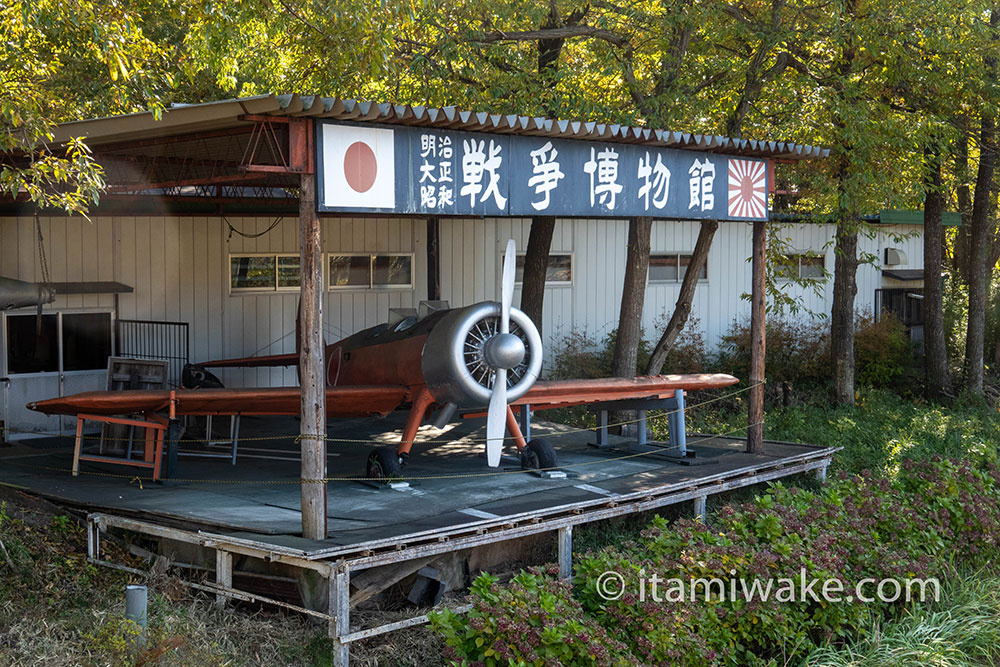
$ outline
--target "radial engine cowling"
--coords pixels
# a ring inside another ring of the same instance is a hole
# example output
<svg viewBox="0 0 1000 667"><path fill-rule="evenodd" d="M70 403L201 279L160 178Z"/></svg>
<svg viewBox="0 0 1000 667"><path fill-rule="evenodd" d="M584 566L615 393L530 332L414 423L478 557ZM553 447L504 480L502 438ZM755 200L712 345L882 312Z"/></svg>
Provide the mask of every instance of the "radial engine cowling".
<svg viewBox="0 0 1000 667"><path fill-rule="evenodd" d="M464 408L485 407L490 401L497 363L509 368L507 375L507 402L516 400L527 392L538 378L542 362L542 348L539 334L534 324L526 314L517 308L510 308L510 334L520 340L524 350L523 358L518 360L521 345L499 334L501 306L495 302L484 302L451 311L436 324L429 335L422 352L422 371L427 386L438 403L450 402Z"/></svg>

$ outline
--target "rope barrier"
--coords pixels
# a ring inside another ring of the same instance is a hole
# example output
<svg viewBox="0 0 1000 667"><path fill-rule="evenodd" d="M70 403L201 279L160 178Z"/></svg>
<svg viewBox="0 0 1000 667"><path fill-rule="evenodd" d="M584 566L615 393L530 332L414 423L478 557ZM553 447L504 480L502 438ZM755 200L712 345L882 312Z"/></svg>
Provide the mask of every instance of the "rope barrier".
<svg viewBox="0 0 1000 667"><path fill-rule="evenodd" d="M382 445L395 444L382 440L342 438L332 438L325 434L287 434L283 435L244 437L235 438L236 443L287 440L291 440L297 444L304 440L320 440L333 443ZM739 395L767 382L762 381L695 404L688 404L684 410L691 410ZM56 438L75 439L76 435L68 435L61 433L21 430L4 427L0 429L0 435L9 434L29 434ZM133 438L118 438L89 435L81 435L82 441L125 442L135 441ZM581 433L596 433L601 427L593 427L580 427L562 431L555 435L571 435ZM684 411L679 409L659 413L655 415L646 417L646 422L656 422ZM637 418L609 423L605 428L612 428L639 423L643 419ZM171 440L178 443L202 443L212 436L206 433L207 438L182 438ZM473 444L483 444L487 442L486 437L465 439L465 442ZM504 436L503 441L517 440L514 436ZM218 439L230 442L235 439L224 437ZM223 417L228 415L213 415Z"/></svg>
<svg viewBox="0 0 1000 667"><path fill-rule="evenodd" d="M502 470L487 472L400 477L397 481L443 480L494 477L539 472L571 470L591 465L611 463L651 455L651 452L634 452L624 455L544 468L525 470ZM350 476L352 477L330 477L315 479L304 478L283 480L235 480L170 478L166 481L180 483L226 485L274 485L343 482L387 482L385 478ZM128 479L131 484L138 483L140 490L144 490L142 484L144 479L133 475L80 470L78 474L107 478ZM708 435L688 443L688 447L717 438L735 435L751 427L764 424L764 420L726 432ZM14 460L3 460L4 463L21 467L60 472L72 472L71 469L51 466L35 465Z"/></svg>

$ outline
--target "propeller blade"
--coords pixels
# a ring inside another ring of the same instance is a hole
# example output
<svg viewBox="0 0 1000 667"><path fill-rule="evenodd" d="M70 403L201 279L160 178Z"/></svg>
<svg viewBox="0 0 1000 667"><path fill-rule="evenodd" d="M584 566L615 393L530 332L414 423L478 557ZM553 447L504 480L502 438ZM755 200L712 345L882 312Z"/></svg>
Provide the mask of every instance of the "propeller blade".
<svg viewBox="0 0 1000 667"><path fill-rule="evenodd" d="M515 278L516 254L516 247L514 239L509 239L507 243L503 266L501 293L501 320L500 333L509 333L509 329L510 309L512 305Z"/></svg>
<svg viewBox="0 0 1000 667"><path fill-rule="evenodd" d="M506 427L507 407L506 395L507 391L507 369L497 368L487 416L487 458L489 467L495 467L499 465Z"/></svg>

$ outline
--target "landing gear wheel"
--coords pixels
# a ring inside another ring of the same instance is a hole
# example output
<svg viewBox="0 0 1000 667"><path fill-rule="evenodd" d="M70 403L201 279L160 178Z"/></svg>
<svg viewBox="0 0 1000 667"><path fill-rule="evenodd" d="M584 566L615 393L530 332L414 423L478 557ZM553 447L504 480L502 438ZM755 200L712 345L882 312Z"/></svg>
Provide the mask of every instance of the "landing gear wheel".
<svg viewBox="0 0 1000 667"><path fill-rule="evenodd" d="M557 455L555 450L548 440L537 438L530 441L520 454L522 470L542 470L556 468L558 465Z"/></svg>
<svg viewBox="0 0 1000 667"><path fill-rule="evenodd" d="M402 475L402 469L400 459L394 446L384 446L372 451L368 458L366 468L366 477L371 479L388 480L400 478Z"/></svg>

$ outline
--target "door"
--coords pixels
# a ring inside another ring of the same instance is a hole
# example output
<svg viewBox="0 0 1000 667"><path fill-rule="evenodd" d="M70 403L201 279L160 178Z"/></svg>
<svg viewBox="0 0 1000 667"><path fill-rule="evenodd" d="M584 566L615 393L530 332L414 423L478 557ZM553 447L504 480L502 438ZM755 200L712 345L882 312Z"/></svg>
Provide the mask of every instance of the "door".
<svg viewBox="0 0 1000 667"><path fill-rule="evenodd" d="M8 440L50 435L57 435L72 432L75 427L75 419L46 416L25 408L29 402L86 391L105 389L107 358L112 355L112 311L65 311L42 314L40 322L35 312L4 312L0 329L3 343L3 389L4 417Z"/></svg>

